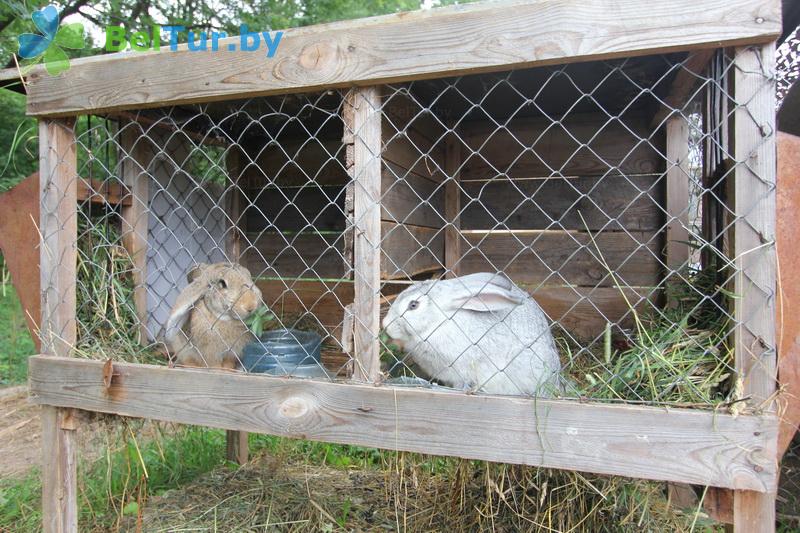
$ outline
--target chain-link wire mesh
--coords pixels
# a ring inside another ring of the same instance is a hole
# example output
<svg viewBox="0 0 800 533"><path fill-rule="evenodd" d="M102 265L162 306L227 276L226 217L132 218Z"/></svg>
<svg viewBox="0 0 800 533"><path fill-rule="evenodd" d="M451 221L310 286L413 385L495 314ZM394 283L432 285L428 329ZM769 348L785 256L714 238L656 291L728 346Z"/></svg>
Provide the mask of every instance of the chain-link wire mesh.
<svg viewBox="0 0 800 533"><path fill-rule="evenodd" d="M369 135L342 90L136 111L78 120L76 127L78 210L77 353L90 357L108 357L332 380L347 379L363 362L353 335L366 327L378 342L379 382L472 392L708 407L735 401L734 334L749 317L735 315L737 268L742 256L769 258L772 237L754 249L733 250L733 230L751 224L753 212L734 208L734 178L749 166L750 153L736 152L731 133L754 127L745 102L735 100L732 83L738 68L730 51L719 50L698 68L696 58L679 53L393 84L380 87L380 103L369 111L380 119L380 177L360 175L355 163L359 140ZM380 295L380 332L362 313L354 280L375 273L381 284L368 289ZM380 197L367 199L380 213L380 227L370 229L359 216L367 179L380 180ZM363 228L378 234L373 263L353 252ZM753 169L756 200L774 197L774 181ZM758 91L775 91L770 60L754 76Z"/></svg>

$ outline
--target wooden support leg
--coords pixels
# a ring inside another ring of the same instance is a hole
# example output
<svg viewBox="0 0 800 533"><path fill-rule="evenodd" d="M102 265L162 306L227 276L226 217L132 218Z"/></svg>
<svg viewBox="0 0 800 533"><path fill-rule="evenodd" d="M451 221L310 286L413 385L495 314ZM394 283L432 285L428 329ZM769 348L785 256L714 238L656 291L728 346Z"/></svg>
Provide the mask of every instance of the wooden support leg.
<svg viewBox="0 0 800 533"><path fill-rule="evenodd" d="M775 248L769 244L775 242L776 182L775 104L774 76L775 44L770 43L762 46L736 48L734 61L735 127L734 153L736 158L735 175L735 207L734 246L737 270L735 281L735 317L738 323L735 334L737 375L743 384L743 394L750 398L748 405L769 413L775 410L771 400L776 389L777 366L775 316L776 272ZM733 514L734 532L775 532L775 494L736 490L734 494ZM777 461L776 449L764 450L765 460Z"/></svg>
<svg viewBox="0 0 800 533"><path fill-rule="evenodd" d="M737 533L770 533L775 531L776 513L775 515L776 493L762 493L750 491L742 491L736 490L734 494L733 530Z"/></svg>
<svg viewBox="0 0 800 533"><path fill-rule="evenodd" d="M242 163L246 157L239 147L234 147L227 153L226 164L229 179L227 197L227 209L229 225L226 235L226 253L230 262L239 263L241 259L242 232L239 225L242 214L243 201L240 186L242 179ZM226 459L240 465L247 463L249 452L248 432L228 430L226 434Z"/></svg>
<svg viewBox="0 0 800 533"><path fill-rule="evenodd" d="M243 431L228 430L226 433L226 459L231 462L241 465L245 464L248 460L249 450L248 433Z"/></svg>
<svg viewBox="0 0 800 533"><path fill-rule="evenodd" d="M43 488L42 499L43 529L44 533L65 533L78 531L77 487L76 468L75 429L73 410L43 405L41 414L42 426L42 448L43 452L42 471L42 480Z"/></svg>

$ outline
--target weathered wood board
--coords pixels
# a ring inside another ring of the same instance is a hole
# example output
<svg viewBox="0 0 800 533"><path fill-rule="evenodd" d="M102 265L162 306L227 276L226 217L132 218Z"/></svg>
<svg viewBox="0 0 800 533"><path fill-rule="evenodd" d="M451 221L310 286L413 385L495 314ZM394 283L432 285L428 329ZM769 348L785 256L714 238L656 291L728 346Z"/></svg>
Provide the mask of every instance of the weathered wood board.
<svg viewBox="0 0 800 533"><path fill-rule="evenodd" d="M643 232L600 232L591 237L587 232L547 231L516 231L512 232L462 232L462 257L460 264L462 274L487 271L495 272L502 271L516 281L528 283L569 284L584 286L614 286L614 280L606 267L610 268L619 281L629 286L655 286L661 278L660 265L657 260L661 249L659 234Z"/></svg>
<svg viewBox="0 0 800 533"><path fill-rule="evenodd" d="M779 0L709 0L701 3L690 0L674 0L668 3L648 3L626 0L611 4L568 1L552 2L522 2L514 1L456 6L286 30L274 59L266 59L262 53L240 51L199 54L181 47L176 51L109 55L76 60L69 70L54 78L38 67L28 77L28 112L34 115L61 115L179 104L400 81L571 62L771 41L782 31ZM236 36L220 41L221 50L240 41Z"/></svg>
<svg viewBox="0 0 800 533"><path fill-rule="evenodd" d="M490 181L461 182L461 229L549 229L617 231L623 228L638 231L657 230L663 227L665 218L663 213L664 185L658 174L627 176L617 174L600 177L557 177L527 180L498 179Z"/></svg>
<svg viewBox="0 0 800 533"><path fill-rule="evenodd" d="M759 457L774 457L778 420L773 416L754 417L688 410L580 403L574 401L502 397L268 377L115 362L112 382L107 388L103 381L103 361L82 360L36 356L30 359L30 389L33 402L138 417L315 440L565 469L768 491L776 488L777 468L774 460L759 461Z"/></svg>

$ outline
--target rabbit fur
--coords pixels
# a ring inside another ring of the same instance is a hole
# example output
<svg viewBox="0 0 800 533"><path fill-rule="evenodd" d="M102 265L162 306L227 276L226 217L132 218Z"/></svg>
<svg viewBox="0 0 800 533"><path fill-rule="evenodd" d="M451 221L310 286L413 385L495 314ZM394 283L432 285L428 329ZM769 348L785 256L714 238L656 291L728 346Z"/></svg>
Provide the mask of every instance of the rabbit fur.
<svg viewBox="0 0 800 533"><path fill-rule="evenodd" d="M416 364L432 378L454 388L504 395L529 395L548 396L561 390L560 360L549 326L548 318L533 298L503 275L490 273L478 273L451 279L417 282L399 294L383 320L384 329L388 336L400 342Z"/></svg>
<svg viewBox="0 0 800 533"><path fill-rule="evenodd" d="M254 285L250 272L240 264L224 263L205 264L201 262L186 275L189 284L179 295L172 309L165 328L165 338L172 360L179 365L197 367L237 368L244 347L255 338L243 321L261 304L261 291Z"/></svg>

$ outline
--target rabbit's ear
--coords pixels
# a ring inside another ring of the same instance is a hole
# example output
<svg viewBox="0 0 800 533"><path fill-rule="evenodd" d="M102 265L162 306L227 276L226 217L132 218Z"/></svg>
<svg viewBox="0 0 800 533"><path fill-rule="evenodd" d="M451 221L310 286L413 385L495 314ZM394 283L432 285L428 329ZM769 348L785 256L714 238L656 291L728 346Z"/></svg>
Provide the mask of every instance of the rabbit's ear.
<svg viewBox="0 0 800 533"><path fill-rule="evenodd" d="M193 267L187 274L187 281L190 283L194 282L203 272L209 265L205 263L200 263Z"/></svg>
<svg viewBox="0 0 800 533"><path fill-rule="evenodd" d="M188 318L193 308L206 292L207 287L201 280L197 280L187 286L179 295L173 307L165 327L165 340L169 342L173 341L182 329Z"/></svg>
<svg viewBox="0 0 800 533"><path fill-rule="evenodd" d="M504 287L489 283L484 279L465 282L451 295L451 299L446 304L449 309L453 311L461 309L483 312L510 310L523 303L523 298L518 294ZM454 280L457 287L459 279Z"/></svg>

